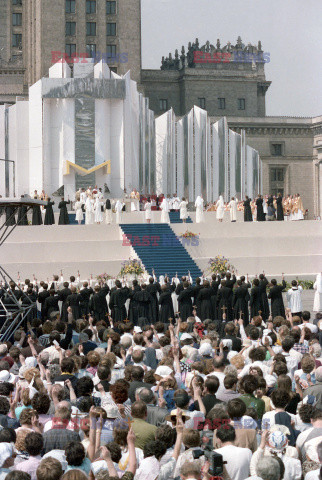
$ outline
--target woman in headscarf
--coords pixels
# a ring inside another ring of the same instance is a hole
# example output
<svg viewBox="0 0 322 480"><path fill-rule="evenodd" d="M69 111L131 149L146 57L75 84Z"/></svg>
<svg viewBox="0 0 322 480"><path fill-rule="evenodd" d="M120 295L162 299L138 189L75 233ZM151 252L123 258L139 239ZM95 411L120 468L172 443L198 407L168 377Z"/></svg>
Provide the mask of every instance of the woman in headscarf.
<svg viewBox="0 0 322 480"><path fill-rule="evenodd" d="M224 201L222 195L219 198L219 199L216 204L217 209L216 212L216 218L220 221L218 222L222 222L224 215Z"/></svg>
<svg viewBox="0 0 322 480"><path fill-rule="evenodd" d="M196 223L200 223L204 221L204 215L203 211L204 207L204 201L201 194L196 199L195 203L196 211Z"/></svg>
<svg viewBox="0 0 322 480"><path fill-rule="evenodd" d="M313 287L315 291L313 309L314 312L321 312L322 310L322 273L319 273L317 276Z"/></svg>

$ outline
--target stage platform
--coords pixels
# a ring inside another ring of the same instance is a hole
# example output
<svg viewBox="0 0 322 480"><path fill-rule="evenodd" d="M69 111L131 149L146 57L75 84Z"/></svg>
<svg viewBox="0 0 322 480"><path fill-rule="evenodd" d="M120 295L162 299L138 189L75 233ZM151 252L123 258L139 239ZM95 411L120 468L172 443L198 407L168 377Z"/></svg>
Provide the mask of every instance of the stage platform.
<svg viewBox="0 0 322 480"><path fill-rule="evenodd" d="M322 270L322 223L318 221L245 223L241 221L234 223L227 221L220 223L216 220L215 212L205 213L205 223L198 224L194 223L187 226L189 230L201 234L197 245L190 245L186 241L184 245L201 270L205 269L210 258L219 254L228 257L240 274L256 275L264 270L267 275L280 277L283 271L288 279L297 276L304 279L311 279ZM132 247L123 245L122 233L118 225L103 225L31 226L17 227L0 249L0 263L15 279L19 270L21 278L32 278L34 273L38 280L46 280L63 270L64 276L76 275L79 268L82 280L105 272L115 276L119 273L122 261L134 255ZM142 223L144 219L144 212L138 213L124 213L122 223ZM171 227L177 235L183 234L186 228L183 224L171 224ZM160 212L155 212L155 222L159 220ZM195 213L188 214L195 220Z"/></svg>

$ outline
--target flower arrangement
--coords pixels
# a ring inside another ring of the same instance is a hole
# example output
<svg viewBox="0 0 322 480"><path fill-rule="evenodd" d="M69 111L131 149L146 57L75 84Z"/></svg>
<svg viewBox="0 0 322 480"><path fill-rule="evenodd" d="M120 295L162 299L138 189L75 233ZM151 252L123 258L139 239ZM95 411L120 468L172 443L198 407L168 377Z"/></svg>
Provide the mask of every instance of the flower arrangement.
<svg viewBox="0 0 322 480"><path fill-rule="evenodd" d="M179 234L179 238L190 239L195 238L199 238L199 234L195 233L191 231L187 230L186 232L180 235Z"/></svg>
<svg viewBox="0 0 322 480"><path fill-rule="evenodd" d="M112 278L109 274L105 273L104 273L97 275L96 278L99 284L100 283L104 283L111 278Z"/></svg>
<svg viewBox="0 0 322 480"><path fill-rule="evenodd" d="M219 255L218 254L215 258L211 258L208 263L209 267L208 268L208 273L214 274L219 273L224 273L228 270L235 270L233 266L229 263L229 259L223 256Z"/></svg>
<svg viewBox="0 0 322 480"><path fill-rule="evenodd" d="M123 264L120 272L119 275L122 276L129 274L132 275L140 275L144 273L145 271L144 267L141 261L137 259L133 259L131 258L121 263Z"/></svg>

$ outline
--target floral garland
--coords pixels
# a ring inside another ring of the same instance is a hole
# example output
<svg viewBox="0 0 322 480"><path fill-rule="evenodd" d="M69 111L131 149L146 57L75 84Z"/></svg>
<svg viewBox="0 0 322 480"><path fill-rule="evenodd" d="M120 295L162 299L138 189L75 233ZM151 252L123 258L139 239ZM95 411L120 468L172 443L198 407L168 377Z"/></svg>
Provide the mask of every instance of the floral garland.
<svg viewBox="0 0 322 480"><path fill-rule="evenodd" d="M186 232L180 235L179 234L179 238L189 239L194 238L199 238L199 234L195 233L191 231L187 230Z"/></svg>
<svg viewBox="0 0 322 480"><path fill-rule="evenodd" d="M211 258L208 263L209 267L208 266L208 271L207 273L215 274L220 273L224 273L228 271L226 270L234 270L234 267L229 263L229 259L223 256L219 255L218 254L215 258Z"/></svg>
<svg viewBox="0 0 322 480"><path fill-rule="evenodd" d="M97 274L96 278L99 283L100 283L104 282L103 283L112 278L110 274L104 273L98 275Z"/></svg>
<svg viewBox="0 0 322 480"><path fill-rule="evenodd" d="M144 267L141 261L137 259L133 259L129 258L131 259L122 262L122 267L120 271L119 275L122 276L129 274L140 275L144 273L145 271Z"/></svg>

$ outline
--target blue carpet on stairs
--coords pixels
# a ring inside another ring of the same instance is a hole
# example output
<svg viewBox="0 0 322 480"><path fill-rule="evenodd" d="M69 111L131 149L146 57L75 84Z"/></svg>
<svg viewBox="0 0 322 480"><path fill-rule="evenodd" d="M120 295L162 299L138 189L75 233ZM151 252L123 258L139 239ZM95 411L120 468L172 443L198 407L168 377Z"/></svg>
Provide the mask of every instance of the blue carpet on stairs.
<svg viewBox="0 0 322 480"><path fill-rule="evenodd" d="M180 218L180 213L179 211L175 211L173 212L169 212L170 223L183 223L183 222ZM193 223L191 218L188 216L186 223Z"/></svg>
<svg viewBox="0 0 322 480"><path fill-rule="evenodd" d="M170 278L178 274L179 277L187 275L189 271L193 280L202 275L201 271L168 224L121 224L120 226L133 248L145 267L146 270L151 276L153 268L157 277L167 274Z"/></svg>

